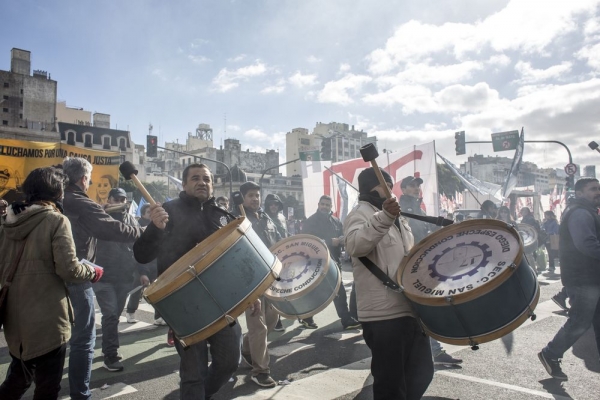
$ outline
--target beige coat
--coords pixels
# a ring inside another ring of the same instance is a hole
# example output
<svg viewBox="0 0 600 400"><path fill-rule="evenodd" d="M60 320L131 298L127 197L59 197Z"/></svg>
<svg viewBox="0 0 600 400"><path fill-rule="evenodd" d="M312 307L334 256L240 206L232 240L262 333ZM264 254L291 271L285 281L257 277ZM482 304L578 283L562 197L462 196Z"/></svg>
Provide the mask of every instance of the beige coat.
<svg viewBox="0 0 600 400"><path fill-rule="evenodd" d="M344 222L344 230L346 250L352 258L353 272L357 299L358 319L365 322L391 319L408 316L415 317L412 307L404 295L389 289L361 263L358 257L366 256L393 280L397 283L397 273L403 258L414 244L414 240L408 224L404 218L400 218L402 233L394 223L394 217L385 211L378 209L369 203L361 200L356 207L350 212Z"/></svg>
<svg viewBox="0 0 600 400"><path fill-rule="evenodd" d="M69 221L52 205L33 205L16 215L10 207L6 219L0 229L0 285L4 285L8 276L9 269L24 239L26 244L14 278L7 295L7 310L4 323L4 332L10 353L14 356L26 361L45 354L68 342L71 336L72 310L68 297L65 282L79 283L91 280L94 276L93 268L80 264L77 259Z"/></svg>

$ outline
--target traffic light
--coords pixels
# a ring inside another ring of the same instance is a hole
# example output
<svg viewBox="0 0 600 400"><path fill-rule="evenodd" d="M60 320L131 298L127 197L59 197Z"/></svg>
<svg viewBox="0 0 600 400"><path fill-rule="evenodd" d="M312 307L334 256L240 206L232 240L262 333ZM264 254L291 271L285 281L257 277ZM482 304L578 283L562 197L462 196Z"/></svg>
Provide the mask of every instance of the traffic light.
<svg viewBox="0 0 600 400"><path fill-rule="evenodd" d="M147 139L146 154L149 157L157 157L157 136L149 135L147 135Z"/></svg>
<svg viewBox="0 0 600 400"><path fill-rule="evenodd" d="M465 131L458 131L460 132L455 132L455 147L456 155L462 155L466 154Z"/></svg>
<svg viewBox="0 0 600 400"><path fill-rule="evenodd" d="M573 190L575 185L574 179L574 175L568 175L566 179L566 189L571 190Z"/></svg>
<svg viewBox="0 0 600 400"><path fill-rule="evenodd" d="M321 142L321 153L320 153L322 162L323 161L330 161L332 158L332 139L330 138L323 138Z"/></svg>

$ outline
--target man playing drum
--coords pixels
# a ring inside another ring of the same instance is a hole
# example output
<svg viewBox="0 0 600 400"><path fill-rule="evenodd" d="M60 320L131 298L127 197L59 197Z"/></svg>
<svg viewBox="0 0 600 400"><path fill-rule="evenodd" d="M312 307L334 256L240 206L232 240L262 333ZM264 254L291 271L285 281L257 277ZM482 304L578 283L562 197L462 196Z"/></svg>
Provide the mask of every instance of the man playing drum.
<svg viewBox="0 0 600 400"><path fill-rule="evenodd" d="M384 188L380 185L373 168L362 170L358 177L359 191L359 203L349 214L344 222L346 249L352 257L353 272L357 295L358 319L362 323L364 340L372 352L371 372L374 378L373 389L373 400L392 399L421 399L433 377L433 364L429 340L422 330L409 302L404 295L387 287L360 261L358 257L366 257L376 265L394 282L402 259L415 243L406 221L400 217L400 206L395 198L386 199ZM391 189L394 185L390 175L382 170L386 182Z"/></svg>
<svg viewBox="0 0 600 400"><path fill-rule="evenodd" d="M243 339L242 354L244 361L252 367L251 380L261 387L274 387L278 384L271 378L269 364L270 358L267 346L267 336L269 332L273 331L278 320L278 314L268 301L261 297L262 305L258 313L250 309L246 311L246 319L248 330ZM268 215L260 208L260 186L253 182L246 182L240 186L240 191L243 197L243 206L247 217L252 224L253 229L267 247L271 247L282 239L276 226Z"/></svg>
<svg viewBox="0 0 600 400"><path fill-rule="evenodd" d="M148 225L144 233L134 244L134 255L139 263L148 263L157 258L157 267L159 276L191 249L232 220L233 216L217 205L213 196L213 176L209 168L203 164L190 164L184 169L182 182L184 191L180 193L178 198L162 205L158 204L151 206L151 215L152 223ZM180 358L180 399L210 399L229 379L236 370L239 363L241 330L239 324L235 323L222 329L208 338L184 349L180 342L175 339L175 345ZM213 362L208 367L208 343ZM258 301L251 308L259 309L260 305ZM222 281L226 284L227 279L225 275Z"/></svg>

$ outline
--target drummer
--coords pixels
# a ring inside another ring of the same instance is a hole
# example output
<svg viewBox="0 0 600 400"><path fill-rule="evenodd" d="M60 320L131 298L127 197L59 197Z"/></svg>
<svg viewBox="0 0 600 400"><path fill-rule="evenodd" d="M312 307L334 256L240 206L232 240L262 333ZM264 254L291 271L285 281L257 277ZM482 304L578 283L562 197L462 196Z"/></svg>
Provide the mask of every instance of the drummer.
<svg viewBox="0 0 600 400"><path fill-rule="evenodd" d="M358 257L366 257L379 267L390 278L395 281L400 262L413 245L413 238L405 220L400 217L400 207L396 198L386 199L384 188L379 182L373 168L367 168L358 175L359 193L359 203L349 214L344 222L344 232L346 240L346 248L352 259L354 279L356 285L358 317L363 327L363 336L372 353L371 370L374 379L373 388L373 399L418 399L422 397L433 377L433 365L431 349L428 338L423 332L409 302L403 294L390 290L360 261ZM394 186L390 175L382 170L386 182L390 189Z"/></svg>
<svg viewBox="0 0 600 400"><path fill-rule="evenodd" d="M158 204L151 206L151 222L143 234L134 244L133 250L137 261L141 263L148 263L156 258L159 275L191 249L232 220L233 216L217 205L213 196L213 174L205 164L190 164L184 169L182 183L184 189L177 198L162 205ZM180 399L210 399L230 378L236 370L239 363L241 331L240 324L225 327L208 338L184 349L177 339L175 345L180 358ZM212 362L208 367L208 345L209 343ZM260 301L252 305L253 310L260 310ZM224 282L228 279L223 277Z"/></svg>

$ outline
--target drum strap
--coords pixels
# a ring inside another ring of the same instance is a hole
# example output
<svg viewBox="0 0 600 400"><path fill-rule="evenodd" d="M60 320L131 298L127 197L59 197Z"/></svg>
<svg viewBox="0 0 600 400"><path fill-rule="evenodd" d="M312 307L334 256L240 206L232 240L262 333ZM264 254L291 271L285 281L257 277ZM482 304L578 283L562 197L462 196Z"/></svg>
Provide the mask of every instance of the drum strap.
<svg viewBox="0 0 600 400"><path fill-rule="evenodd" d="M385 286L395 291L401 291L400 286L396 283L375 264L371 260L366 257L358 257L358 258L372 274L376 276Z"/></svg>

